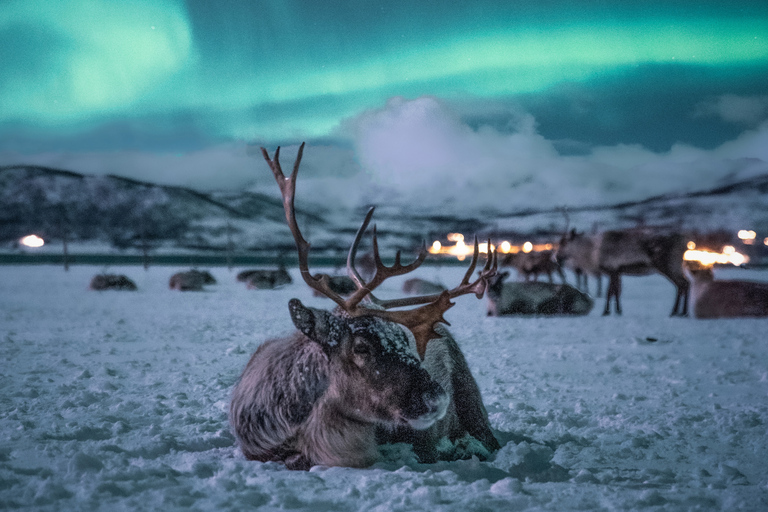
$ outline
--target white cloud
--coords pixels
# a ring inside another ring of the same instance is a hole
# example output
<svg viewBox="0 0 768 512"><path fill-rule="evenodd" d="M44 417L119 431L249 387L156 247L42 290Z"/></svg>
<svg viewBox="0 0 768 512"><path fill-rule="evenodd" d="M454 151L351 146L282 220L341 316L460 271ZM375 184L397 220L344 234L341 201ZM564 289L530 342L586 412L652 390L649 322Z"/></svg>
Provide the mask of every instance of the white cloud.
<svg viewBox="0 0 768 512"><path fill-rule="evenodd" d="M423 97L415 100L391 99L384 108L364 113L351 123L357 157L364 170L381 189L380 199L418 210L469 208L476 210L489 206L495 210L509 210L608 203L643 199L652 195L707 188L733 172L733 159L758 158L768 163L768 126L745 133L739 138L711 151L680 144L663 153L656 153L638 145L619 145L594 148L588 155L564 156L555 151L554 143L537 134L535 120L530 116L521 116L515 133L507 134L486 126L474 131L444 104L433 98Z"/></svg>

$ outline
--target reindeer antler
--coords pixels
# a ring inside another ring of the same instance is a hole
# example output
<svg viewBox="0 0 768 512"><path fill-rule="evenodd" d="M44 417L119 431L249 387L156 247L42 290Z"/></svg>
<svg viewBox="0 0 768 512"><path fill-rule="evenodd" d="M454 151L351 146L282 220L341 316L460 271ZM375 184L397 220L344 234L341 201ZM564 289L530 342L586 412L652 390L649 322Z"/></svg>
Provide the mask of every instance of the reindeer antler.
<svg viewBox="0 0 768 512"><path fill-rule="evenodd" d="M439 337L434 328L438 322L449 324L442 315L453 305L451 299L471 292L481 299L486 289L488 279L496 273L497 265L496 253L490 249L490 239L488 243L489 251L487 261L477 280L471 283L469 281L475 269L479 256L479 245L475 237L473 260L460 285L451 290L444 291L440 294L382 301L375 298L371 293L388 278L406 274L418 268L423 263L428 253L424 242L415 261L407 265L401 264L399 250L392 266L388 267L381 262L375 225L373 231L373 253L376 270L370 282L366 282L357 271L354 264L358 245L372 217L374 209L370 209L357 233L349 252L347 262L348 272L358 289L346 300L330 288L330 278L327 274L319 273L313 276L308 269L308 256L310 245L303 237L297 222L294 204L296 179L305 144L301 143L291 176L286 179L279 162L279 147L275 150L274 159L270 159L267 149L261 147L262 153L274 175L280 189L287 221L297 246L300 271L303 279L310 287L331 299L351 316L368 315L399 323L411 330L415 337L419 354L423 359L428 341ZM384 309L360 308L360 302L367 298ZM423 305L410 310L392 311L387 309L415 305Z"/></svg>

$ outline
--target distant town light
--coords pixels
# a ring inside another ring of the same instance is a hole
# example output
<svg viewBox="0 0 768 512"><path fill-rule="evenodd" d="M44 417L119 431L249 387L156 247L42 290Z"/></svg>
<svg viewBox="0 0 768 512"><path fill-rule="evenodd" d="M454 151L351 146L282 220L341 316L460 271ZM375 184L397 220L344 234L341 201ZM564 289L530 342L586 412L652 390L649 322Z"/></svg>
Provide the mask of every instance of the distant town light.
<svg viewBox="0 0 768 512"><path fill-rule="evenodd" d="M764 242L764 245L768 246L768 237L766 237L763 242Z"/></svg>
<svg viewBox="0 0 768 512"><path fill-rule="evenodd" d="M522 249L524 253L530 253L533 249L533 245L531 242L527 241L523 244Z"/></svg>
<svg viewBox="0 0 768 512"><path fill-rule="evenodd" d="M440 252L442 245L439 240L435 240L432 245L430 253L436 254L440 253Z"/></svg>
<svg viewBox="0 0 768 512"><path fill-rule="evenodd" d="M718 253L702 250L689 250L684 253L683 259L687 261L696 261L706 266L711 266L715 264L731 264L737 266L743 265L750 260L747 256L737 252L732 246L726 246L722 253Z"/></svg>
<svg viewBox="0 0 768 512"><path fill-rule="evenodd" d="M743 240L754 240L756 237L756 232L752 230L740 230L738 233L738 237Z"/></svg>
<svg viewBox="0 0 768 512"><path fill-rule="evenodd" d="M24 237L20 239L20 243L25 246L35 248L40 247L44 245L44 240L36 235L32 234Z"/></svg>
<svg viewBox="0 0 768 512"><path fill-rule="evenodd" d="M510 252L511 248L511 244L507 241L503 241L500 245L500 248L501 252L506 254ZM768 238L766 238L766 245L768 245Z"/></svg>
<svg viewBox="0 0 768 512"><path fill-rule="evenodd" d="M696 249L696 245L695 242L691 241L690 240L687 244L687 248L690 250L692 250Z"/></svg>

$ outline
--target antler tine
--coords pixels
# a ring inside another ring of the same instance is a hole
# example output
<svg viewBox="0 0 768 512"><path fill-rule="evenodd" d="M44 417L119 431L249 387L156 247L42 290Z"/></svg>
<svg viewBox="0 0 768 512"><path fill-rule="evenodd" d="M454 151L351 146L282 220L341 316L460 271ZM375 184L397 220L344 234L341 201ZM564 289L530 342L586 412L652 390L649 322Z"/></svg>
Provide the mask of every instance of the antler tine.
<svg viewBox="0 0 768 512"><path fill-rule="evenodd" d="M406 274L416 269L423 263L426 258L428 253L425 244L423 244L415 261L407 265L401 265L400 251L397 251L394 263L390 268L383 264L380 257L376 227L374 224L373 231L373 255L376 268L374 276L369 283L365 283L361 278L360 281L363 285L347 299L347 306L353 310L366 296L370 296L374 302L380 303L381 302L371 296L371 292L384 282L388 278Z"/></svg>
<svg viewBox="0 0 768 512"><path fill-rule="evenodd" d="M310 245L303 237L297 222L294 204L296 181L305 143L302 143L299 148L291 176L286 178L282 170L279 160L280 146L275 150L274 159L270 159L268 152L265 148L261 148L262 154L273 173L281 192L287 222L296 243L300 270L302 277L308 285L334 301L341 306L345 308L345 302L343 298L331 290L329 276L323 274L311 275L308 266L308 256Z"/></svg>
<svg viewBox="0 0 768 512"><path fill-rule="evenodd" d="M358 247L363 235L369 224L375 209L375 207L371 207L366 215L365 219L358 230L355 238L350 248L347 259L347 272L349 276L355 283L359 289L364 287L367 285L355 266L355 261Z"/></svg>

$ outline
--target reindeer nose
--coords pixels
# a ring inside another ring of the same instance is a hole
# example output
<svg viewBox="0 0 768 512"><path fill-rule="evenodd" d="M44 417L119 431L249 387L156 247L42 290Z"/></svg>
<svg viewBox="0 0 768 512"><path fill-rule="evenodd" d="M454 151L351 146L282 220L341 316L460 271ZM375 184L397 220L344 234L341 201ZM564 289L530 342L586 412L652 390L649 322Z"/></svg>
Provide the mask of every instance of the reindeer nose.
<svg viewBox="0 0 768 512"><path fill-rule="evenodd" d="M418 384L412 387L411 393L409 393L408 402L403 409L403 417L412 428L419 430L427 428L445 416L450 400L448 395L441 385L435 381L424 371L426 378L421 378Z"/></svg>

